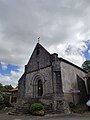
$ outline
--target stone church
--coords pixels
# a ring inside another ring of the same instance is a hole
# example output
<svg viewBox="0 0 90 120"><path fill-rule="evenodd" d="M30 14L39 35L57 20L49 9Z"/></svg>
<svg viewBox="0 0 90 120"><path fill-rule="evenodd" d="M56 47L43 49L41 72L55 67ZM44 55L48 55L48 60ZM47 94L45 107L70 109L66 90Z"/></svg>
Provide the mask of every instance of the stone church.
<svg viewBox="0 0 90 120"><path fill-rule="evenodd" d="M18 82L19 87L18 96L18 103L33 102L41 102L46 105L47 109L51 109L55 111L61 111L67 110L69 101L70 102L74 102L74 104L76 104L80 102L85 102L87 99L87 85L85 79L83 79L86 73L84 70L72 63L62 58L58 57L58 54L55 53L51 54L39 43L37 43L35 48L27 64L26 66L25 64L25 70Z"/></svg>

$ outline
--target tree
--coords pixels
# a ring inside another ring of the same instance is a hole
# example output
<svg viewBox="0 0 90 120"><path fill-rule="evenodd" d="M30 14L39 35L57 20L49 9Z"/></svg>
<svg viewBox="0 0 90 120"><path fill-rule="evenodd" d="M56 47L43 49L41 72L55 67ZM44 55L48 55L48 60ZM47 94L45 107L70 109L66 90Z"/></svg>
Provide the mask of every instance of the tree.
<svg viewBox="0 0 90 120"><path fill-rule="evenodd" d="M82 68L88 72L90 72L90 60L86 60L82 65Z"/></svg>
<svg viewBox="0 0 90 120"><path fill-rule="evenodd" d="M4 86L0 86L0 92L6 92L7 91L5 87L4 89Z"/></svg>
<svg viewBox="0 0 90 120"><path fill-rule="evenodd" d="M13 89L12 85L7 85L3 86L0 82L0 92L6 92L12 89Z"/></svg>
<svg viewBox="0 0 90 120"><path fill-rule="evenodd" d="M12 86L11 84L9 85L5 85L4 88L8 91L14 88Z"/></svg>

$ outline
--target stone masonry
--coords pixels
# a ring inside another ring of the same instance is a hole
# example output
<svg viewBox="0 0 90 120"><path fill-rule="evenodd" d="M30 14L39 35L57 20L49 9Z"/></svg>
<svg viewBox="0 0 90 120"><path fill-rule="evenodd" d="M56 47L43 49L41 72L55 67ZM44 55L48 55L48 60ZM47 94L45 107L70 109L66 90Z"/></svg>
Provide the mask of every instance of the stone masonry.
<svg viewBox="0 0 90 120"><path fill-rule="evenodd" d="M51 54L40 44L38 42L31 56L29 61L25 67L25 71L21 78L20 77L19 83L18 102L18 103L22 103L22 104L26 102L30 103L35 102L41 102L45 105L46 109L49 109L53 111L68 112L68 104L69 102L73 102L72 95L71 93L75 91L79 91L81 92L77 93L79 92L75 93L75 101L76 103L80 102L83 93L84 97L85 95L85 99L84 102L87 98L87 90L85 81L83 80L83 76L85 76L86 72L79 67L62 58L60 58L59 59L58 54L54 53L55 54ZM77 78L78 75L81 79L81 81L78 82L78 76ZM84 92L83 92L79 90L83 90L80 87L82 87L84 88ZM84 85L80 86L80 83L79 82L83 82L83 84Z"/></svg>

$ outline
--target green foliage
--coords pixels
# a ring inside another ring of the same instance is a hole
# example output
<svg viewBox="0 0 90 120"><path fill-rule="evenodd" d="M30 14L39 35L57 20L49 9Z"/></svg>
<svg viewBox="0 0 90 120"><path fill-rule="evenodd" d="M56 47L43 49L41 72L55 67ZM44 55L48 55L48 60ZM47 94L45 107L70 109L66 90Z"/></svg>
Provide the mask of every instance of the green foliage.
<svg viewBox="0 0 90 120"><path fill-rule="evenodd" d="M41 116L45 115L45 113L43 109L45 107L40 103L33 103L32 105L31 103L30 109L30 113L34 115Z"/></svg>
<svg viewBox="0 0 90 120"><path fill-rule="evenodd" d="M38 110L40 111L35 111L34 110L33 115L40 116L44 116L45 114L44 110Z"/></svg>
<svg viewBox="0 0 90 120"><path fill-rule="evenodd" d="M88 72L90 72L90 60L86 60L82 65L82 68Z"/></svg>
<svg viewBox="0 0 90 120"><path fill-rule="evenodd" d="M6 92L8 90L2 86L1 88L0 86L0 92Z"/></svg>
<svg viewBox="0 0 90 120"><path fill-rule="evenodd" d="M0 111L2 109L3 101L4 99L1 93L0 94Z"/></svg>
<svg viewBox="0 0 90 120"><path fill-rule="evenodd" d="M12 89L12 86L11 85L7 85L3 86L0 82L0 109L7 107L11 106L10 105L9 102L10 96L4 92L10 91L8 90Z"/></svg>
<svg viewBox="0 0 90 120"><path fill-rule="evenodd" d="M30 110L32 111L36 111L43 110L43 105L40 103L35 103L31 104Z"/></svg>
<svg viewBox="0 0 90 120"><path fill-rule="evenodd" d="M5 107L9 107L10 105L9 101L10 97L10 96L6 94L2 96L4 97L2 98L4 98L2 106Z"/></svg>
<svg viewBox="0 0 90 120"><path fill-rule="evenodd" d="M14 88L12 86L11 84L9 85L5 85L4 88L8 91Z"/></svg>
<svg viewBox="0 0 90 120"><path fill-rule="evenodd" d="M6 92L12 89L13 87L11 85L7 85L3 86L0 82L0 92Z"/></svg>
<svg viewBox="0 0 90 120"><path fill-rule="evenodd" d="M6 90L2 84L0 82L0 92L2 92L6 91Z"/></svg>
<svg viewBox="0 0 90 120"><path fill-rule="evenodd" d="M86 106L87 105L82 103L75 105L72 103L70 103L69 106L71 110L71 112L76 113L82 113L86 111L87 111L88 107Z"/></svg>
<svg viewBox="0 0 90 120"><path fill-rule="evenodd" d="M2 108L9 107L10 106L9 101L9 95L5 94L0 94L0 110Z"/></svg>

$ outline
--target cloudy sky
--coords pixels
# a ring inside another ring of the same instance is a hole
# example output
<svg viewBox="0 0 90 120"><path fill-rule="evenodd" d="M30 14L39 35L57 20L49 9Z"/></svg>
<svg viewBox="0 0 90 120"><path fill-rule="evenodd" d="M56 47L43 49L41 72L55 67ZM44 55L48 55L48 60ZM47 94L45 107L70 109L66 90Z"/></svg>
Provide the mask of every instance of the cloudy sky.
<svg viewBox="0 0 90 120"><path fill-rule="evenodd" d="M22 74L24 69L24 65L28 62L30 56L37 42L37 39L40 35L41 39L40 42L50 53L54 53L54 52L58 53L59 57L64 57L62 58L66 59L79 66L81 66L83 62L87 59L90 59L90 0L0 0L0 82L5 85L6 84L11 84L16 87L18 80Z"/></svg>

